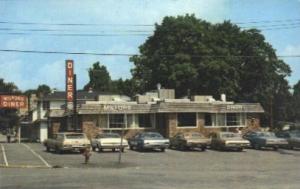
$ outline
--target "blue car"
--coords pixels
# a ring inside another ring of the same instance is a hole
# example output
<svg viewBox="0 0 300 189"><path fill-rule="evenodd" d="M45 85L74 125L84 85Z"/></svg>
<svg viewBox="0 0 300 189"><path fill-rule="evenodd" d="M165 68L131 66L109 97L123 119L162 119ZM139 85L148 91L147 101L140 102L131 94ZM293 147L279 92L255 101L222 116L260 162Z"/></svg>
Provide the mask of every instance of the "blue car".
<svg viewBox="0 0 300 189"><path fill-rule="evenodd" d="M251 132L247 133L242 137L250 141L250 143L253 148L258 150L262 148L272 148L275 150L276 150L280 147L287 147L288 145L288 144L287 140L280 138L276 137L276 135L272 132Z"/></svg>

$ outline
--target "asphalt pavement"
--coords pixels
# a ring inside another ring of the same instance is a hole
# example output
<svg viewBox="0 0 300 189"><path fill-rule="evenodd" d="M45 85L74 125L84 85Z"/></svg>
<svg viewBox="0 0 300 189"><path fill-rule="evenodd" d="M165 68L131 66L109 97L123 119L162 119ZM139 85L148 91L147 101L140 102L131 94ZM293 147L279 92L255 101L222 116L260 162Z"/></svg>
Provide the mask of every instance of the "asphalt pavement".
<svg viewBox="0 0 300 189"><path fill-rule="evenodd" d="M84 157L80 154L75 152L71 153L57 154L53 152L47 152L41 143L27 143L23 144L13 143L9 144L1 142L0 144L5 150L1 150L0 159L0 188L24 188L28 189L41 188L82 188L86 189L91 188L128 188L132 189L155 188L187 188L191 189L196 188L276 188L280 189L291 188L299 189L300 184L300 150L291 150L281 149L277 151L267 150L259 150L247 149L243 152L224 152L209 150L204 152L198 151L188 151L166 150L166 152L152 151L139 152L135 151L127 150L122 155L122 163L118 165L118 152L107 151L99 153L93 151L89 164L84 164ZM5 165L4 156L7 160L8 166Z"/></svg>

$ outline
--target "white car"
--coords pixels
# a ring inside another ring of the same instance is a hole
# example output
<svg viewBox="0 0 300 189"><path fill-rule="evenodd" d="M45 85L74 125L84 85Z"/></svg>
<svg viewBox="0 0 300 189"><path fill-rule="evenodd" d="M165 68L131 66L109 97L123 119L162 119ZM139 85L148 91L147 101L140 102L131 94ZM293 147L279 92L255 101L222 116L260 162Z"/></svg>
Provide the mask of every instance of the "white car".
<svg viewBox="0 0 300 189"><path fill-rule="evenodd" d="M121 136L119 134L115 133L100 133L102 134L98 134L95 138L91 140L91 143L93 151L96 151L97 148L99 152L103 151L103 149L112 149L112 151L116 151L114 150L119 149L123 152L124 152L124 148L128 147L128 141L125 139L121 140ZM122 141L122 146L121 144Z"/></svg>

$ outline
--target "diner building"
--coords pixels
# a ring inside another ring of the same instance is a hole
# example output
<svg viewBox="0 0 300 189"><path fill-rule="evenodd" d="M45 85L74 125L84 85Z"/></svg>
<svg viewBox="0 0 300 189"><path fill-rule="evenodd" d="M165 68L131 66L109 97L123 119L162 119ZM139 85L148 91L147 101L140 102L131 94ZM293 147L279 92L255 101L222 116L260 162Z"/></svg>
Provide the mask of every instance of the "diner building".
<svg viewBox="0 0 300 189"><path fill-rule="evenodd" d="M244 131L251 128L256 128L260 127L260 115L265 112L259 103L236 103L226 100L226 97L223 93L218 101L211 96L193 96L190 98L176 99L174 89L157 89L157 90L136 96L132 99L126 96L113 94L99 94L92 100L87 99L78 105L77 114L78 112L78 129L86 133L89 138L94 137L97 133L106 132L120 132L123 130L127 138L138 132L145 131L157 131L166 137L172 137L178 132L198 131L208 136L210 133L221 131ZM73 127L68 125L67 120L73 115L61 109L55 109L47 111L49 135L56 132L69 130Z"/></svg>

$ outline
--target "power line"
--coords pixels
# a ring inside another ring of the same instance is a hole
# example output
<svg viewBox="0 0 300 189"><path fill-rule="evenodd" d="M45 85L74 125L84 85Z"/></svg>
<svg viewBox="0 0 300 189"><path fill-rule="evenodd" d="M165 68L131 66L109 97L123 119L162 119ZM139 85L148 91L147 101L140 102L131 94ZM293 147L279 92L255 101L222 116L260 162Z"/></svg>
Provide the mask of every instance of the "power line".
<svg viewBox="0 0 300 189"><path fill-rule="evenodd" d="M125 23L127 24L121 23L112 24L102 23L97 24L95 23L58 23L40 22L23 22L5 21L0 21L0 24L5 24L24 25L40 25L59 26L121 26L121 27L125 26L140 27L144 27L155 26L155 24L131 24ZM234 24L244 25L245 24L267 23L272 23L291 22L299 22L300 20L300 18L294 18L296 19L291 19L273 20L263 20L257 21L239 22L231 22Z"/></svg>
<svg viewBox="0 0 300 189"><path fill-rule="evenodd" d="M44 54L58 54L77 55L86 55L105 56L132 56L136 55L139 56L139 54L127 53L103 53L83 52L76 52L56 51L42 51L30 50L26 50L6 49L0 49L0 52L6 52L25 53ZM203 57L214 57L221 58L230 57L245 58L249 58L262 57L260 56L234 55L225 55L227 56L221 55L190 55L190 57L200 58ZM285 58L299 58L300 56L300 55L279 55L276 57ZM163 55L158 55L156 56L165 57L173 57L177 55L173 54L161 54Z"/></svg>
<svg viewBox="0 0 300 189"><path fill-rule="evenodd" d="M143 33L129 33L111 34L100 34L92 33L86 34L80 33L82 34L70 33L65 33L67 34L59 33L61 34L57 33L53 34L54 33L34 33L16 32L10 32L8 33L0 33L0 35L31 35L48 36L64 36L77 37L81 36L82 37L110 37L117 36L148 36L152 34L150 32L149 34Z"/></svg>

